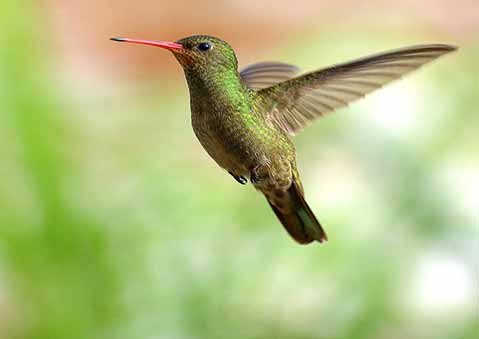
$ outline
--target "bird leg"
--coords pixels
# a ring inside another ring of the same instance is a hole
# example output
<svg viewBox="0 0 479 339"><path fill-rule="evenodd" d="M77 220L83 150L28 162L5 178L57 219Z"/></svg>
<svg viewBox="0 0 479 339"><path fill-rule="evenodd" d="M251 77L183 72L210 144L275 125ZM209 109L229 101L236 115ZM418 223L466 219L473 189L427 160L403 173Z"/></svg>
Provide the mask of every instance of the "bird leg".
<svg viewBox="0 0 479 339"><path fill-rule="evenodd" d="M258 184L262 181L267 177L267 173L265 173L265 170L261 171L262 167L261 165L257 165L250 169L250 181L254 184ZM264 166L263 169L265 169Z"/></svg>
<svg viewBox="0 0 479 339"><path fill-rule="evenodd" d="M247 179L246 178L242 176L238 176L234 174L233 173L228 171L229 174L239 183L243 185L245 185L247 183Z"/></svg>

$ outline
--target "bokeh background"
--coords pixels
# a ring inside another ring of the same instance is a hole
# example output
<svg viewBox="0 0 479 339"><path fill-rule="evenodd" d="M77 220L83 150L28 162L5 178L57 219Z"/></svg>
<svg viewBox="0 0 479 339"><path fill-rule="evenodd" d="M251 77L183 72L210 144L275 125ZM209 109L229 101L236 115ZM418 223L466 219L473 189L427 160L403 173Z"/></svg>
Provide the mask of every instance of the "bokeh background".
<svg viewBox="0 0 479 339"><path fill-rule="evenodd" d="M0 0L0 338L70 339L305 338L406 338L463 339L476 337L478 328L479 86L479 3L475 0L435 1L285 1L181 1L126 0L44 1ZM294 63L307 70L410 44L442 42L460 46L460 50L312 125L297 137L298 160L308 200L330 235L327 245L298 246L287 236L262 197L249 186L240 186L209 159L191 132L188 92L180 67L168 52L150 47L116 44L107 39L113 35L172 40L199 32L223 37L235 47L241 66L256 61L275 60Z"/></svg>

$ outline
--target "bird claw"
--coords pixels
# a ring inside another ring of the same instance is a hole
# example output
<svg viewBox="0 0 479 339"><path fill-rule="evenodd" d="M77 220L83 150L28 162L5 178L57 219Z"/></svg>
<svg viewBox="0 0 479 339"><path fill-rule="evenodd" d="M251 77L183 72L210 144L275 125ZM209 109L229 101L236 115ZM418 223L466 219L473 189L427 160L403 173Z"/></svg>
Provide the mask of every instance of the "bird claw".
<svg viewBox="0 0 479 339"><path fill-rule="evenodd" d="M250 179L251 183L256 184L258 184L261 180L261 179L258 173L259 166L254 166L250 171Z"/></svg>
<svg viewBox="0 0 479 339"><path fill-rule="evenodd" d="M238 176L230 172L228 172L237 182L243 185L245 185L247 183L247 179L246 178L242 176Z"/></svg>
<svg viewBox="0 0 479 339"><path fill-rule="evenodd" d="M250 175L250 179L251 183L256 184L259 182L259 179L257 175L252 171Z"/></svg>

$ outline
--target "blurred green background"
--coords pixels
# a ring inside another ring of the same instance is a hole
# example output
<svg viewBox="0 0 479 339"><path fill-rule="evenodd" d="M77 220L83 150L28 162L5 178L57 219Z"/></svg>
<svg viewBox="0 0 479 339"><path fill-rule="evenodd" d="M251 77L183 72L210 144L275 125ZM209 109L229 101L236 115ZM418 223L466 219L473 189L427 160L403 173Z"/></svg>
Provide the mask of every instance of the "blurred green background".
<svg viewBox="0 0 479 339"><path fill-rule="evenodd" d="M473 338L478 328L478 302L479 80L479 6L476 1L301 1L204 1L47 1L1 0L0 11L0 338L51 339L132 338L344 338ZM172 41L195 33L218 35L234 45L241 65L264 60L291 62L307 70L410 44L442 42L461 46L460 50L334 114L322 119L295 138L299 165L309 203L329 233L330 241L325 245L297 246L286 234L263 199L251 186L240 186L207 157L191 131L188 92L180 67L168 52L150 47L113 44L107 38L120 35Z"/></svg>

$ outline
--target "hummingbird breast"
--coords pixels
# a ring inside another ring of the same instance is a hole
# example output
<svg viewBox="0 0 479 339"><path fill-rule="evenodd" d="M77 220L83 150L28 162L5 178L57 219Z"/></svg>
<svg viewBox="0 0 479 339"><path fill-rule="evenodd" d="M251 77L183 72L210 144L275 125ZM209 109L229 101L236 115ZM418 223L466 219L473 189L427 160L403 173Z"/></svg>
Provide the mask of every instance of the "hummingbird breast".
<svg viewBox="0 0 479 339"><path fill-rule="evenodd" d="M249 174L248 169L259 163L266 164L268 161L267 157L259 140L254 140L254 136L247 130L239 117L232 116L226 117L222 114L213 114L209 113L192 114L192 125L195 133L200 142L209 155L216 161L219 166L229 171L238 175L242 175Z"/></svg>
<svg viewBox="0 0 479 339"><path fill-rule="evenodd" d="M243 112L236 110L220 110L197 107L192 102L192 123L195 134L209 155L217 162L219 166L236 175L249 176L252 169L260 167L268 171L273 169L280 159L289 162L294 160L294 147L287 137L271 122L266 120L262 115L253 111Z"/></svg>

